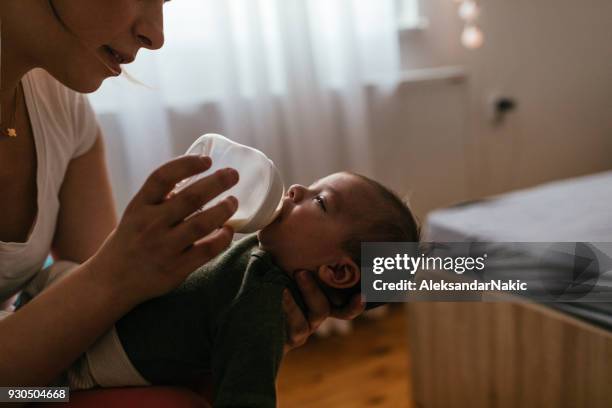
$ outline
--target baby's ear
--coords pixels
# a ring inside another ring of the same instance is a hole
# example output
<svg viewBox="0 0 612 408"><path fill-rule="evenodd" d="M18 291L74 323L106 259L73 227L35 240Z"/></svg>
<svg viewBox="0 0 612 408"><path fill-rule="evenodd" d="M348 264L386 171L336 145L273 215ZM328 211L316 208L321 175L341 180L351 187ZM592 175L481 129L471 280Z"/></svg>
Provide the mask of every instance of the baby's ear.
<svg viewBox="0 0 612 408"><path fill-rule="evenodd" d="M360 269L351 258L347 256L343 256L336 264L323 265L319 267L318 272L319 279L329 286L337 289L349 288L358 283L360 279Z"/></svg>

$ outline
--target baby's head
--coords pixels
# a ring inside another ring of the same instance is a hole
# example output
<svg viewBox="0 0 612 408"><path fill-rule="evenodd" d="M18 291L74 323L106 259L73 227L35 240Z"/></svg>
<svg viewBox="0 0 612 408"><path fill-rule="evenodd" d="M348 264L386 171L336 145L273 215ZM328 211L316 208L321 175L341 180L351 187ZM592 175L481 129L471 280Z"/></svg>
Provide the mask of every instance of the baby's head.
<svg viewBox="0 0 612 408"><path fill-rule="evenodd" d="M408 207L392 192L377 182L358 174L344 172L333 174L317 181L308 187L297 185L291 186L284 199L281 212L274 222L258 233L261 248L270 252L277 265L290 274L303 269L311 271L333 304L339 306L345 303L352 294L360 291L361 242L415 242L419 240L419 232L416 220Z"/></svg>

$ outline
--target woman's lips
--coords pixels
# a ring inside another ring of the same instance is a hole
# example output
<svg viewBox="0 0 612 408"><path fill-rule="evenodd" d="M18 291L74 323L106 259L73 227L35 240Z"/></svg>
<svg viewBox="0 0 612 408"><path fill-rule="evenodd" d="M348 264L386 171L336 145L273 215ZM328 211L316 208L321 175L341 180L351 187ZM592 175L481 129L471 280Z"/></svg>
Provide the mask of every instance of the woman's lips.
<svg viewBox="0 0 612 408"><path fill-rule="evenodd" d="M123 53L114 49L108 45L104 45L102 48L105 61L108 63L108 67L114 74L119 75L122 71L121 64L129 64L135 59L131 56Z"/></svg>
<svg viewBox="0 0 612 408"><path fill-rule="evenodd" d="M120 56L111 48L107 46L102 46L102 52L105 64L109 70L111 70L113 74L117 75L121 74L122 70L120 65L122 60Z"/></svg>

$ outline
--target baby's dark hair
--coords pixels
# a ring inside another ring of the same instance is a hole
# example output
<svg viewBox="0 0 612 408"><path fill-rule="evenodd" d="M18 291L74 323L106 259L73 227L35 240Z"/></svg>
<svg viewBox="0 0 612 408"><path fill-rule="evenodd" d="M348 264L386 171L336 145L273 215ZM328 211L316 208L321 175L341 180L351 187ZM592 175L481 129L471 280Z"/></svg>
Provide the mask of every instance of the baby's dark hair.
<svg viewBox="0 0 612 408"><path fill-rule="evenodd" d="M360 268L361 266L361 242L420 242L420 227L416 218L407 204L403 201L392 191L378 182L360 174L349 172L344 173L358 178L371 187L377 197L377 202L367 204L370 206L370 212L367 217L357 217L353 230L343 243L342 248ZM347 299L351 299L352 295L361 291L361 281L350 288L342 290ZM367 302L366 310L382 305L382 303Z"/></svg>

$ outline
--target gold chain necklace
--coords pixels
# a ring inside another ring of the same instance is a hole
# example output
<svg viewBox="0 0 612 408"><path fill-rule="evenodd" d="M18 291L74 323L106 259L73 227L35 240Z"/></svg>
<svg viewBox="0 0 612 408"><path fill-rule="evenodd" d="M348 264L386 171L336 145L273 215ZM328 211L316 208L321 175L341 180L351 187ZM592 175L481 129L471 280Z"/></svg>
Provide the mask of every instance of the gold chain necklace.
<svg viewBox="0 0 612 408"><path fill-rule="evenodd" d="M19 82L15 92L15 107L14 107L11 119L6 128L2 128L2 133L11 138L17 138L16 119L15 121L17 111L19 104L19 88L22 86ZM1 38L2 26L2 21L0 17L0 59L1 61L1 56L2 42ZM0 119L0 123L2 123L1 118Z"/></svg>
<svg viewBox="0 0 612 408"><path fill-rule="evenodd" d="M7 136L11 138L17 138L16 119L16 115L20 100L19 99L20 94L19 89L21 85L18 84L15 95L15 107L14 107L11 119L7 124L8 126L5 128L3 128L3 133Z"/></svg>

